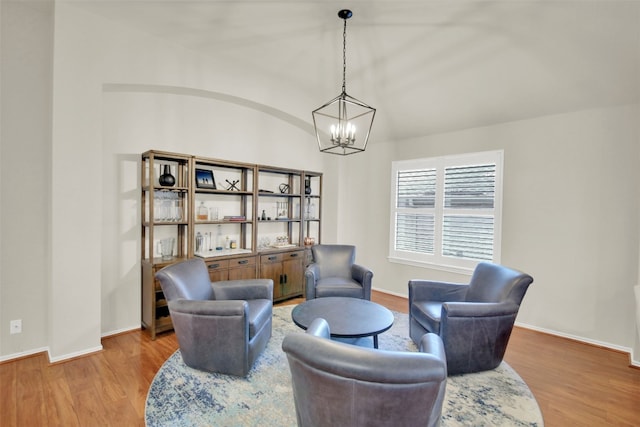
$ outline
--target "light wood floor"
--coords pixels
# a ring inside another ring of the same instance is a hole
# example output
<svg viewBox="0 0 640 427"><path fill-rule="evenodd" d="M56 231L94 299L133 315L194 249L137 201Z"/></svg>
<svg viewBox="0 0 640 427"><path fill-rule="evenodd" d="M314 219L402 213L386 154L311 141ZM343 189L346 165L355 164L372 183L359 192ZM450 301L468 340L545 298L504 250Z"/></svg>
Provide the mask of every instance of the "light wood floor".
<svg viewBox="0 0 640 427"><path fill-rule="evenodd" d="M155 374L162 364L178 348L174 333L162 334L153 342L144 331L135 331L103 339L104 351L62 363L50 365L45 354L41 354L0 364L0 426L143 426L146 394ZM505 359L528 384L540 405L547 427L583 426L640 426L640 369L629 367L628 355L520 328L514 328ZM407 313L406 299L375 292L372 299L394 310ZM298 303L299 299L288 303Z"/></svg>

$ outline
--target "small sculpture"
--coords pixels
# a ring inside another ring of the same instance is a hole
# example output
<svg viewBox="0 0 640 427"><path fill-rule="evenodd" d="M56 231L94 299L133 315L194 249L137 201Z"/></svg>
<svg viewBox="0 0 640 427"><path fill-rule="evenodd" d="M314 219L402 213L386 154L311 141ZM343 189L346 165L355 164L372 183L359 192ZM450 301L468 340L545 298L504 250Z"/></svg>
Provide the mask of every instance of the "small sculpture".
<svg viewBox="0 0 640 427"><path fill-rule="evenodd" d="M240 191L238 187L236 185L238 184L239 180L234 180L230 182L228 179L224 180L229 184L229 187L226 189L229 191Z"/></svg>

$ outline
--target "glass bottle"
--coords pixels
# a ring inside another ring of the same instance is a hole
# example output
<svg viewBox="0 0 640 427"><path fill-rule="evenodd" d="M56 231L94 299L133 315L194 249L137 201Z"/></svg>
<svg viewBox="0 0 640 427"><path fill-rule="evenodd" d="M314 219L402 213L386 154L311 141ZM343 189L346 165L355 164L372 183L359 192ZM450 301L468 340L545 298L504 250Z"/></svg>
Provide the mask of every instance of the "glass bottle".
<svg viewBox="0 0 640 427"><path fill-rule="evenodd" d="M204 221L208 220L208 210L203 201L201 201L197 211L197 219L200 220L204 220Z"/></svg>
<svg viewBox="0 0 640 427"><path fill-rule="evenodd" d="M199 232L197 232L196 237L196 252L198 252L202 251L203 247L203 237L201 233Z"/></svg>

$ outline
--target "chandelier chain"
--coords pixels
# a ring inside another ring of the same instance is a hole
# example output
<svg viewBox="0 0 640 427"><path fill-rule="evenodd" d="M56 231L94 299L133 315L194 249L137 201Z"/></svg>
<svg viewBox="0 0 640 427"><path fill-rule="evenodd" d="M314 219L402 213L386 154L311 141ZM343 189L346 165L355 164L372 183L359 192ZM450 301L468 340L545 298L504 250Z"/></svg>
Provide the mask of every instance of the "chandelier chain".
<svg viewBox="0 0 640 427"><path fill-rule="evenodd" d="M343 73L342 92L346 94L346 34L347 20L345 17L344 21L343 36Z"/></svg>

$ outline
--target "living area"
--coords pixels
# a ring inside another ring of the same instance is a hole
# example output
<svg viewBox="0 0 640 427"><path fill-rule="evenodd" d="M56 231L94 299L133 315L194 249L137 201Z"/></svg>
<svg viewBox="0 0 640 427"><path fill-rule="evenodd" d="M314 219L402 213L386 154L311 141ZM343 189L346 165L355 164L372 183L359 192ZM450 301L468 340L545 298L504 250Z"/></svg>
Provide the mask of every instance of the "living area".
<svg viewBox="0 0 640 427"><path fill-rule="evenodd" d="M349 35L349 89L379 109L366 152L343 158L317 152L310 112L340 89L341 29L335 14L342 5L314 3L313 15L299 24L280 7L268 38L256 16L270 9L243 2L233 20L216 8L220 20L244 24L241 34L214 42L219 54L213 57L165 40L140 23L132 25L135 8L115 17L118 6L97 2L61 2L24 5L2 1L2 128L2 261L0 355L2 362L46 351L46 362L61 362L105 349L120 341L144 341L143 335L118 335L141 327L139 175L140 153L152 149L323 172L323 242L354 244L360 264L375 266L375 295L407 296L407 281L416 278L467 282L469 274L388 262L392 161L504 149L504 199L500 263L531 273L535 280L517 317L522 329L572 339L624 353L623 364L639 363L633 288L638 282L640 237L637 192L640 131L637 72L638 16L637 2L523 2L517 6L495 1L491 7L467 1L444 12L422 9L413 22L399 11L375 27L403 27L428 33L420 37L412 33L395 36L397 54L415 38L426 56L402 56L405 72L367 83L373 65L357 51L378 40L363 37L367 8L356 9ZM470 21L485 29L508 24L504 36L487 45L474 46L475 34L445 39L444 23ZM172 338L143 343L141 360L161 359L143 367L147 381L176 348ZM458 99L458 114L468 120L457 123L436 120L451 99ZM587 98L575 97L553 102L554 93L565 87L575 88ZM25 52L35 53L28 61L9 69L6 55ZM500 103L502 85L532 88L515 92L512 103ZM542 63L528 42L540 38L544 44L534 46L551 54ZM534 63L554 77L534 82ZM23 333L9 334L8 324L22 318ZM400 106L413 105L413 110L399 112L400 123L390 114ZM527 114L510 115L513 105L525 105ZM499 119L473 120L473 114L495 114ZM431 88L416 99L411 96L423 83ZM393 11L390 2L373 2ZM279 73L286 66L290 79ZM421 128L437 121L440 127Z"/></svg>

